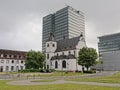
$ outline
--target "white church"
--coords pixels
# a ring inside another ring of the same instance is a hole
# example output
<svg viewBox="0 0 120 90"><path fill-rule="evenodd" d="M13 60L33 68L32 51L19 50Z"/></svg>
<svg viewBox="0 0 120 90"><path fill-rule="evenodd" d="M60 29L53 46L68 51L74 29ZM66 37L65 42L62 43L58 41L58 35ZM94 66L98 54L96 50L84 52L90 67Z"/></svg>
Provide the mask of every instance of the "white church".
<svg viewBox="0 0 120 90"><path fill-rule="evenodd" d="M46 57L46 66L48 69L52 69L60 71L82 71L82 66L78 65L78 60L77 62L79 50L84 47L86 47L86 44L84 36L81 34L80 36L69 39L68 38L64 38L64 39L59 41L55 41L55 38L53 33L50 33L50 37L48 39L46 43L46 53L45 51Z"/></svg>

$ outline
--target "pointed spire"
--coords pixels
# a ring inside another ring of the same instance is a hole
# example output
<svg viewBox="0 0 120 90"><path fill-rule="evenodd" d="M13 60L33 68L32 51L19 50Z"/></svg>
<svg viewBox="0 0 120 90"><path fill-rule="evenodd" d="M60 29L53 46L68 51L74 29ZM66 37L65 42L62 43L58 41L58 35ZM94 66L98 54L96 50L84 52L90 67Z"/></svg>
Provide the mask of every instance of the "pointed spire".
<svg viewBox="0 0 120 90"><path fill-rule="evenodd" d="M53 32L50 32L50 38L49 36L48 41L55 41L55 38Z"/></svg>

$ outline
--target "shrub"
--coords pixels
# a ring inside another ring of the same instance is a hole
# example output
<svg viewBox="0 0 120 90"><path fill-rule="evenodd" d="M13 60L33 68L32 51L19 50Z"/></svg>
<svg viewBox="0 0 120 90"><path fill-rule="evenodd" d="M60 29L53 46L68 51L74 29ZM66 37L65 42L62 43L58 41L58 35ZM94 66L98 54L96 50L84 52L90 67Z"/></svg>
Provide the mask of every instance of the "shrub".
<svg viewBox="0 0 120 90"><path fill-rule="evenodd" d="M25 70L20 70L17 72L24 72L22 73L31 72L39 72L41 70L37 69L23 69Z"/></svg>
<svg viewBox="0 0 120 90"><path fill-rule="evenodd" d="M22 70L17 71L19 72L25 73L30 72L39 72L46 73L50 73L54 71L53 69L26 69Z"/></svg>
<svg viewBox="0 0 120 90"><path fill-rule="evenodd" d="M92 70L88 71L83 71L83 73L96 73L96 71L95 70Z"/></svg>

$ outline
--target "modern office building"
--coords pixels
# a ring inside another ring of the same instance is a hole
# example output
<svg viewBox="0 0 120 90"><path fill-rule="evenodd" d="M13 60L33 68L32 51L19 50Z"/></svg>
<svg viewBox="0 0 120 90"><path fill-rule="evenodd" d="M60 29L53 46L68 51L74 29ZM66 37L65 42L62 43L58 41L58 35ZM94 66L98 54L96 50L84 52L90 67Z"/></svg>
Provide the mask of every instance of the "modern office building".
<svg viewBox="0 0 120 90"><path fill-rule="evenodd" d="M100 59L103 60L103 69L106 70L120 70L120 65L119 67L120 61L120 33L116 33L114 34L106 35L98 37L99 39L98 47Z"/></svg>
<svg viewBox="0 0 120 90"><path fill-rule="evenodd" d="M71 38L76 37L80 35L82 33L84 36L85 38L85 25L84 16L83 12L77 10L69 6L66 6L66 7L52 14L46 15L48 16L43 17L43 31L42 46L42 50L45 51L45 44L49 37L51 31L52 33L53 31L56 41L62 40L64 38Z"/></svg>
<svg viewBox="0 0 120 90"><path fill-rule="evenodd" d="M118 33L114 34L106 35L98 37L99 38L98 47L100 57L102 57L102 54L105 52L113 51L117 51L120 50L120 33Z"/></svg>

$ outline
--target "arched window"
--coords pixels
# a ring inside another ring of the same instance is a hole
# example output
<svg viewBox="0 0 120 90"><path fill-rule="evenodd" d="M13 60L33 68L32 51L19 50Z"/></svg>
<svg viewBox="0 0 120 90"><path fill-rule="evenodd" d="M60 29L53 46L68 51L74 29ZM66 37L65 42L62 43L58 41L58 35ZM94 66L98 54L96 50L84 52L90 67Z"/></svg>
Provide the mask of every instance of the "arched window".
<svg viewBox="0 0 120 90"><path fill-rule="evenodd" d="M23 61L20 62L23 63Z"/></svg>
<svg viewBox="0 0 120 90"><path fill-rule="evenodd" d="M55 61L55 68L58 68L58 63L59 62Z"/></svg>
<svg viewBox="0 0 120 90"><path fill-rule="evenodd" d="M54 47L55 45L56 44L51 45Z"/></svg>
<svg viewBox="0 0 120 90"><path fill-rule="evenodd" d="M9 66L6 66L6 71L9 71Z"/></svg>
<svg viewBox="0 0 120 90"><path fill-rule="evenodd" d="M47 59L49 59L49 54L47 54Z"/></svg>
<svg viewBox="0 0 120 90"><path fill-rule="evenodd" d="M12 63L14 63L14 60L12 60Z"/></svg>
<svg viewBox="0 0 120 90"><path fill-rule="evenodd" d="M69 51L69 54L71 54L71 51Z"/></svg>
<svg viewBox="0 0 120 90"><path fill-rule="evenodd" d="M65 59L62 63L62 68L66 68L66 62Z"/></svg>

